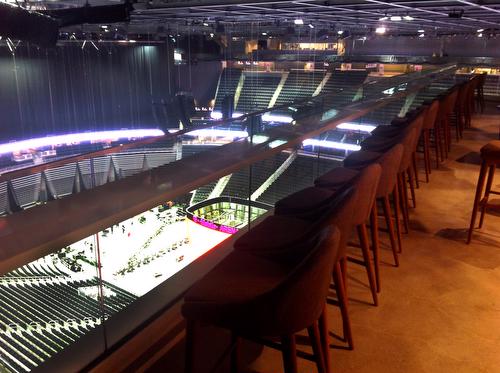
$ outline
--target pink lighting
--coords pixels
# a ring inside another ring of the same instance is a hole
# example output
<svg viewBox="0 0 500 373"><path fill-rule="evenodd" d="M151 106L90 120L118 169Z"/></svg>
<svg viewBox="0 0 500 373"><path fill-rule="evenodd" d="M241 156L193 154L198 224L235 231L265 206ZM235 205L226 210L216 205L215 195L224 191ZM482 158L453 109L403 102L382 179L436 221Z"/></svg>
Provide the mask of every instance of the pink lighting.
<svg viewBox="0 0 500 373"><path fill-rule="evenodd" d="M61 135L43 137L0 144L0 154L12 153L13 152L50 146L79 143L84 142L96 142L108 140L115 140L129 138L138 138L160 136L164 135L163 131L159 129L134 129L130 130L117 130L90 132L76 133Z"/></svg>
<svg viewBox="0 0 500 373"><path fill-rule="evenodd" d="M199 217L195 216L193 216L193 220L194 222L203 226L207 228L229 234L233 234L237 232L238 230L237 228L226 226L221 224L217 224Z"/></svg>

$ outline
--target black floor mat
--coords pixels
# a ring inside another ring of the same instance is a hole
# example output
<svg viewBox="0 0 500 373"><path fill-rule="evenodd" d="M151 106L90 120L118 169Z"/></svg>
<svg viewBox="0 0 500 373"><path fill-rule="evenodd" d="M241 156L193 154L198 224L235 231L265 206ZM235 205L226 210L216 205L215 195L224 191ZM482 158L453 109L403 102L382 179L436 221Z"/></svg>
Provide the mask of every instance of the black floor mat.
<svg viewBox="0 0 500 373"><path fill-rule="evenodd" d="M470 152L455 160L457 161L457 162L470 164L479 165L481 164L481 160L480 153L478 152Z"/></svg>

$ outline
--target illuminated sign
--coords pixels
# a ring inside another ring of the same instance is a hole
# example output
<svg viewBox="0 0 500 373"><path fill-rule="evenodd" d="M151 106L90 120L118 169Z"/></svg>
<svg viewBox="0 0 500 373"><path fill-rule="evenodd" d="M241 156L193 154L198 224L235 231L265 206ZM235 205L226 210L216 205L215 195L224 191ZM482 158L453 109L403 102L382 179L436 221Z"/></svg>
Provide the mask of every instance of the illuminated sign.
<svg viewBox="0 0 500 373"><path fill-rule="evenodd" d="M197 223L203 226L213 230L217 230L222 232L224 233L233 234L239 231L238 230L237 228L215 223L196 216L192 216L192 220Z"/></svg>

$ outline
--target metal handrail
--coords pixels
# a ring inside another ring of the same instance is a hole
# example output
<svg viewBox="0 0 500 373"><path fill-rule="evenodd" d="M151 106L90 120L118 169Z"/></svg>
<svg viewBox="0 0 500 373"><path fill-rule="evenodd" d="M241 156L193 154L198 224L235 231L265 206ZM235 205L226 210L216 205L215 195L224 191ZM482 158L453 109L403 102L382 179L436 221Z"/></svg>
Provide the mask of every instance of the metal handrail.
<svg viewBox="0 0 500 373"><path fill-rule="evenodd" d="M153 137L130 142L131 143L117 145L104 149L77 154L41 164L5 172L0 174L0 183L14 179L35 174L71 163L80 162L89 159L113 154L124 151L129 149L174 139L196 129L204 129L227 125L245 120L246 119L274 111L288 108L290 106L298 106L305 103L322 99L329 97L336 97L336 95L343 92L343 88L332 92L325 92L313 97L309 97L292 101L287 103L244 114L236 118L223 119L214 121L203 125L183 129L174 133L168 133L162 136ZM361 88L373 86L378 81L374 81L365 83L350 88L354 90ZM384 78L384 83L390 84L394 81L401 79L401 76L394 76L389 78Z"/></svg>

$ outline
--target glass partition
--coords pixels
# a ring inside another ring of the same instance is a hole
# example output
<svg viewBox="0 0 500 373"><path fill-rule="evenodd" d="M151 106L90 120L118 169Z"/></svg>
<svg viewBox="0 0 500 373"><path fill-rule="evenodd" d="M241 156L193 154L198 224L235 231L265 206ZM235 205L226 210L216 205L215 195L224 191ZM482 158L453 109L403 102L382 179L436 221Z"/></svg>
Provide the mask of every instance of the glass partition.
<svg viewBox="0 0 500 373"><path fill-rule="evenodd" d="M67 346L82 346L80 359L71 360L80 369L139 328L159 311L179 299L192 282L190 272L199 259L208 260L229 250L225 243L249 229L255 221L271 211L278 200L313 183L315 178L342 164L342 160L351 152L359 150L361 141L377 126L387 124L396 116L403 116L411 108L455 84L454 66L391 78L366 85L332 90L326 93L275 106L229 120L206 120L155 141L138 143L124 150L101 154L5 181L0 192L9 215L1 218L3 240L1 290L0 368L15 372L67 363L62 350L76 352ZM24 237L29 227L39 226L42 218L52 226L45 231L34 230ZM23 210L29 204L29 195L35 208ZM30 258L29 263L17 264Z"/></svg>

